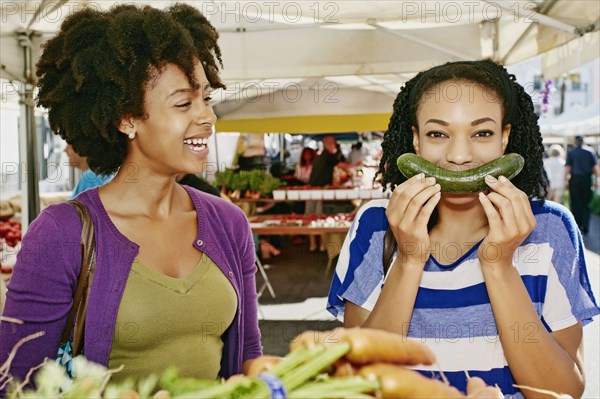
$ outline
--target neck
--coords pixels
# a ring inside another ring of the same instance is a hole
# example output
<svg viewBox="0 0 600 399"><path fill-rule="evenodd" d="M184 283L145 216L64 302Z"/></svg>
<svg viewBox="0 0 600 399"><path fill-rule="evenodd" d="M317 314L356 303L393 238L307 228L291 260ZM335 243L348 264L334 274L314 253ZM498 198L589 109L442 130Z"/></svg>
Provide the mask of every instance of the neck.
<svg viewBox="0 0 600 399"><path fill-rule="evenodd" d="M86 160L87 159L81 158L78 165L76 166L81 170L79 171L84 172L88 169L89 169L89 166Z"/></svg>
<svg viewBox="0 0 600 399"><path fill-rule="evenodd" d="M187 209L191 203L191 200L183 188L176 183L176 175L160 174L150 168L138 167L139 163L130 162L126 160L113 180L100 188L99 191L113 206L115 213L124 215L145 217L151 220L166 220L177 209Z"/></svg>
<svg viewBox="0 0 600 399"><path fill-rule="evenodd" d="M440 239L444 238L448 241L453 241L463 243L478 241L483 238L489 229L487 217L476 195L466 204L454 204L442 198L437 207L438 213L438 220L433 229Z"/></svg>

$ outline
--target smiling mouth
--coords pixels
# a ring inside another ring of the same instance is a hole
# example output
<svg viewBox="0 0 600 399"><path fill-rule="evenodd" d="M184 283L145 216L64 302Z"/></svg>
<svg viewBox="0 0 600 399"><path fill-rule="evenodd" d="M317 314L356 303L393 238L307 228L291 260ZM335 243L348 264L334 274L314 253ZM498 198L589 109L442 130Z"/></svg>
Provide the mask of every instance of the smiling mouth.
<svg viewBox="0 0 600 399"><path fill-rule="evenodd" d="M208 138L196 138L192 139L185 139L183 140L184 144L188 146L191 150L196 151L201 151L206 149L207 147L208 142Z"/></svg>

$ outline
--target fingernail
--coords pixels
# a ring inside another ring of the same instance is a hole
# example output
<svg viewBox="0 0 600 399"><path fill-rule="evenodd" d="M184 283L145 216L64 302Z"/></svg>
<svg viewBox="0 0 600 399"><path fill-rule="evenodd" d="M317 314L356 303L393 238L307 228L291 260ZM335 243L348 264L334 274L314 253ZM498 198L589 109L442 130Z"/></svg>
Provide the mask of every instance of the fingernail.
<svg viewBox="0 0 600 399"><path fill-rule="evenodd" d="M494 176L490 175L488 175L484 178L490 183L494 183L498 181L497 180Z"/></svg>
<svg viewBox="0 0 600 399"><path fill-rule="evenodd" d="M441 190L441 185L440 184L436 184L434 187L438 190Z"/></svg>
<svg viewBox="0 0 600 399"><path fill-rule="evenodd" d="M430 183L435 183L436 179L433 177L428 177L426 180Z"/></svg>
<svg viewBox="0 0 600 399"><path fill-rule="evenodd" d="M508 180L505 176L501 176L500 175L499 180L504 183L508 182Z"/></svg>
<svg viewBox="0 0 600 399"><path fill-rule="evenodd" d="M420 181L423 181L425 177L424 173L421 173L417 175L417 179Z"/></svg>

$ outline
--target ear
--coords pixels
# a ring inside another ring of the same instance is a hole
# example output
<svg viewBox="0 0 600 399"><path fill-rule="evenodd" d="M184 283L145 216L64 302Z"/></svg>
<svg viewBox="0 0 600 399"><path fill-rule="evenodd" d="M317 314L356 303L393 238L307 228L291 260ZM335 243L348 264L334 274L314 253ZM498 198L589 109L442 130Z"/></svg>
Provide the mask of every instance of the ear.
<svg viewBox="0 0 600 399"><path fill-rule="evenodd" d="M504 153L507 147L511 130L511 124L507 124L504 128L502 132L502 152Z"/></svg>
<svg viewBox="0 0 600 399"><path fill-rule="evenodd" d="M126 135L128 135L131 133L137 132L135 121L132 117L127 116L122 118L118 126L118 130L122 133Z"/></svg>
<svg viewBox="0 0 600 399"><path fill-rule="evenodd" d="M419 133L416 127L412 126L411 128L413 135L413 146L416 154L419 155Z"/></svg>

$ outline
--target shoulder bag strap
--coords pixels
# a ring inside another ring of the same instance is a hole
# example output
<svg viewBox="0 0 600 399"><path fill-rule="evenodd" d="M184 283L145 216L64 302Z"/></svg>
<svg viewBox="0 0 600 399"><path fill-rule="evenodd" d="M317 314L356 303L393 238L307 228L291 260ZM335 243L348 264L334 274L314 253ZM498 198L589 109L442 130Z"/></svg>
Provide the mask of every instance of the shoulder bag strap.
<svg viewBox="0 0 600 399"><path fill-rule="evenodd" d="M96 250L93 221L85 204L77 200L70 200L69 203L75 207L80 217L82 225L81 238L80 242L81 248L81 270L78 278L76 290L74 296L73 302L61 340L61 347L67 343L73 332L72 351L74 356L80 354L83 344L86 309L87 311L88 298L95 269L96 261Z"/></svg>

